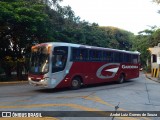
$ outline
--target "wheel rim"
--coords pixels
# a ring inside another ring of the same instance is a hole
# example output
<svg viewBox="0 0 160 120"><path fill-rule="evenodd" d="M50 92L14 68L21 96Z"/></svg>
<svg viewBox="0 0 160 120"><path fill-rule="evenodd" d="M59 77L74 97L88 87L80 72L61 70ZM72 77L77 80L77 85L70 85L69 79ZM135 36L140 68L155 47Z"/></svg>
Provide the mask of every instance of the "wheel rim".
<svg viewBox="0 0 160 120"><path fill-rule="evenodd" d="M120 78L120 82L121 84L124 80L123 74Z"/></svg>
<svg viewBox="0 0 160 120"><path fill-rule="evenodd" d="M76 87L80 84L79 83L77 80L73 80L72 82L72 86L75 87Z"/></svg>

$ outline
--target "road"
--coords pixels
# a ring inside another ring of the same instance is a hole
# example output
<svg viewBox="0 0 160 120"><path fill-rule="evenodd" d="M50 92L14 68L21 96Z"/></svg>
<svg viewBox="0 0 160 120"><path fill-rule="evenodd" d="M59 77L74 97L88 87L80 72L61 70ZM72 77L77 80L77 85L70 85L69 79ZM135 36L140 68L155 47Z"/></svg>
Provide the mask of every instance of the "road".
<svg viewBox="0 0 160 120"><path fill-rule="evenodd" d="M160 111L160 83L155 82L147 79L143 73L141 73L139 78L131 80L122 84L109 83L104 85L96 85L92 86L84 87L78 90L60 89L62 90L48 89L40 88L31 86L26 83L20 84L16 84L0 85L0 111L115 111L115 106L119 105L118 111ZM80 119L87 120L112 120L112 117L85 117L80 115L83 113L79 112L79 117L60 117L38 118L37 119L58 120L76 120L74 119L82 120ZM156 117L115 117L114 120L159 120L160 118ZM37 118L32 118L33 120Z"/></svg>

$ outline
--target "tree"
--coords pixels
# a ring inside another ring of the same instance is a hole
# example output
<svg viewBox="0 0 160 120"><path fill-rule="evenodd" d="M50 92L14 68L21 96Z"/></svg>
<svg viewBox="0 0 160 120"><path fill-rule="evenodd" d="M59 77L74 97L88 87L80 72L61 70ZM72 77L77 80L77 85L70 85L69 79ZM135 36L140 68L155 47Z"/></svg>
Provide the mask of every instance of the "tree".
<svg viewBox="0 0 160 120"><path fill-rule="evenodd" d="M133 45L133 48L132 49L136 51L139 51L141 53L140 60L141 58L140 62L141 60L141 64L144 68L145 67L147 63L146 63L148 58L148 61L150 59L150 55L148 50L147 50L149 47L150 46L149 42L150 38L149 40L150 36L146 35L137 35L135 38Z"/></svg>
<svg viewBox="0 0 160 120"><path fill-rule="evenodd" d="M141 62L142 66L146 66L147 59L150 60L150 54L148 50L149 47L152 47L157 46L157 45L160 41L160 29L158 29L154 26L149 29L144 30L139 32L139 35L136 36L133 43L133 50L136 50L140 52L141 54Z"/></svg>
<svg viewBox="0 0 160 120"><path fill-rule="evenodd" d="M110 47L118 49L131 50L132 46L132 42L134 38L134 34L130 32L114 27L101 27L101 29L105 32L106 38L109 38L109 42L107 39L107 43L109 46L107 47Z"/></svg>
<svg viewBox="0 0 160 120"><path fill-rule="evenodd" d="M10 75L12 67L16 67L17 69L18 76L21 76L22 70L21 66L24 66L25 61L29 58L30 50L31 46L39 43L56 41L73 43L84 44L103 47L108 47L127 50L131 49L132 45L133 34L127 31L118 28L112 27L100 27L99 24L86 22L85 20L81 21L79 16L75 16L74 12L69 5L63 7L58 4L63 0L4 0L0 0L0 55L1 53L0 59L0 63L4 70L5 69L7 75ZM27 65L24 67L27 68Z"/></svg>
<svg viewBox="0 0 160 120"><path fill-rule="evenodd" d="M17 64L19 64L18 60L23 58L27 50L31 48L29 47L35 43L46 41L47 41L47 34L50 30L49 29L49 22L48 16L45 12L46 5L40 3L34 4L36 3L20 0L17 2L16 0L12 1L12 2L8 0L8 2L0 2L0 48L0 52L1 56L0 57L1 63L5 63L7 64L5 59L3 59L7 56L13 57L13 61L17 60ZM17 73L21 74L18 69L21 68L17 66ZM10 70L12 68L7 67L6 70ZM6 74L10 75L9 71L8 74L6 71Z"/></svg>
<svg viewBox="0 0 160 120"><path fill-rule="evenodd" d="M160 4L160 0L153 0L153 2L157 2L155 3Z"/></svg>

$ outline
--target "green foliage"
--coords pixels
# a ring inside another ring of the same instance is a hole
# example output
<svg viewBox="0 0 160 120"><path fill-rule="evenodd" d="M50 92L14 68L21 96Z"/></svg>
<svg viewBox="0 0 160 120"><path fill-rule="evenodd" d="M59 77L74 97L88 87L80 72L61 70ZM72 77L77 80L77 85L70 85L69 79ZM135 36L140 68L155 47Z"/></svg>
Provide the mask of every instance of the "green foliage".
<svg viewBox="0 0 160 120"><path fill-rule="evenodd" d="M43 4L38 4L36 5L29 2L21 1L21 0L18 2L0 2L0 20L1 26L0 31L1 39L0 43L5 39L9 40L10 38L15 44L13 45L19 46L18 49L25 48L25 47L28 42L27 40L33 39L32 40L40 38L40 40L46 37L46 33L49 31L46 31L45 25L49 24L48 23L48 16L45 12L45 7L47 7ZM8 46L6 43L4 47L7 48L8 48ZM42 36L40 37L39 38L39 33Z"/></svg>
<svg viewBox="0 0 160 120"><path fill-rule="evenodd" d="M0 69L0 74L4 73L4 70L1 66Z"/></svg>
<svg viewBox="0 0 160 120"><path fill-rule="evenodd" d="M160 0L152 0L152 1L158 3L156 4L160 4Z"/></svg>
<svg viewBox="0 0 160 120"><path fill-rule="evenodd" d="M151 29L147 29L143 31L141 31L140 30L139 35L136 36L134 40L133 46L133 50L136 50L140 52L141 54L141 62L142 66L146 67L146 63L147 59L150 60L150 51L149 53L148 48L152 47L157 46L158 43L160 43L160 29L158 29L155 27L151 27Z"/></svg>
<svg viewBox="0 0 160 120"><path fill-rule="evenodd" d="M38 43L47 42L57 41L91 45L96 46L107 47L121 49L130 50L132 46L132 42L134 37L134 35L130 32L113 27L101 27L95 23L90 23L85 21L81 21L79 17L75 16L75 12L70 8L72 7L68 6L63 7L57 4L63 0L50 0L52 1L46 0L0 0L0 63L4 63L3 66L4 71L9 75L13 66L16 66L25 64L25 62L22 63L18 60L29 57L30 51L31 46ZM6 62L5 57L8 56L15 62ZM12 65L12 63L16 63L16 65Z"/></svg>
<svg viewBox="0 0 160 120"><path fill-rule="evenodd" d="M28 70L26 63L27 59L23 59L29 57L30 51L31 46L38 43L47 42L57 41L91 45L96 46L113 48L125 50L136 50L141 52L141 62L142 66L146 66L146 59L150 60L150 54L148 50L149 47L153 47L159 43L160 43L160 29L156 29L155 26L150 29L145 30L138 33L140 34L136 36L132 33L115 27L101 27L95 23L90 23L83 20L82 22L79 17L75 16L74 12L69 5L63 7L58 4L63 0L0 0L0 58L1 72L5 71L5 73L9 75L13 67L21 66L23 65ZM7 57L12 59L10 61L6 60ZM155 2L159 3L159 0L152 0Z"/></svg>
<svg viewBox="0 0 160 120"><path fill-rule="evenodd" d="M101 28L105 33L107 39L109 39L107 43L109 46L106 47L109 47L118 49L127 50L131 50L132 48L132 42L134 38L134 34L130 32L114 27L101 27Z"/></svg>
<svg viewBox="0 0 160 120"><path fill-rule="evenodd" d="M151 65L145 67L145 71L148 73L151 73Z"/></svg>
<svg viewBox="0 0 160 120"><path fill-rule="evenodd" d="M149 59L150 59L150 55L148 50L147 50L149 47L149 40L148 36L144 35L140 35L136 36L136 37L134 41L133 48L133 50L139 51L141 54L140 58L141 56L141 62L142 66L146 66L146 60Z"/></svg>
<svg viewBox="0 0 160 120"><path fill-rule="evenodd" d="M39 3L35 4L35 3L22 0L8 1L10 0L1 2L0 3L0 54L1 54L0 58L0 62L3 63L2 66L6 73L6 74L10 75L11 70L13 67L10 62L6 62L5 57L8 56L12 57L15 61L16 60L23 58L30 50L30 46L32 46L34 42L35 43L44 41L44 39L47 39L47 34L49 30L50 29L46 29L49 24L48 25L49 18L47 14L45 13L46 5L44 4Z"/></svg>

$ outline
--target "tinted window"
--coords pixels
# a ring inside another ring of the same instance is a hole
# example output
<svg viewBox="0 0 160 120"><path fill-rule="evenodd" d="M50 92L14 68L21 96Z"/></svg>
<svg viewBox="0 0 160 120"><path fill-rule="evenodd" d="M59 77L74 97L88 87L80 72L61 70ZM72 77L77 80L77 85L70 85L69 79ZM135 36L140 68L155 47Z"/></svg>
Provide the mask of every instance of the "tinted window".
<svg viewBox="0 0 160 120"><path fill-rule="evenodd" d="M68 54L68 47L63 46L65 47L62 46L60 47L55 47L53 52L52 63L52 71L53 73L56 72L64 70L64 69L66 65L67 58Z"/></svg>
<svg viewBox="0 0 160 120"><path fill-rule="evenodd" d="M122 53L119 54L120 60L119 58L120 62L124 62L124 54Z"/></svg>
<svg viewBox="0 0 160 120"><path fill-rule="evenodd" d="M131 54L124 54L124 62L128 62L131 63Z"/></svg>
<svg viewBox="0 0 160 120"><path fill-rule="evenodd" d="M102 61L103 60L102 51L98 50L90 50L89 53L89 60L92 61Z"/></svg>
<svg viewBox="0 0 160 120"><path fill-rule="evenodd" d="M118 62L119 63L123 62L123 53L115 52L114 55L114 62Z"/></svg>
<svg viewBox="0 0 160 120"><path fill-rule="evenodd" d="M132 55L132 63L137 64L138 62L138 55Z"/></svg>
<svg viewBox="0 0 160 120"><path fill-rule="evenodd" d="M72 49L71 56L71 60L74 61L84 61L88 60L88 49L84 48L72 48L71 51Z"/></svg>
<svg viewBox="0 0 160 120"><path fill-rule="evenodd" d="M113 62L113 52L107 51L103 51L103 60L107 62Z"/></svg>

